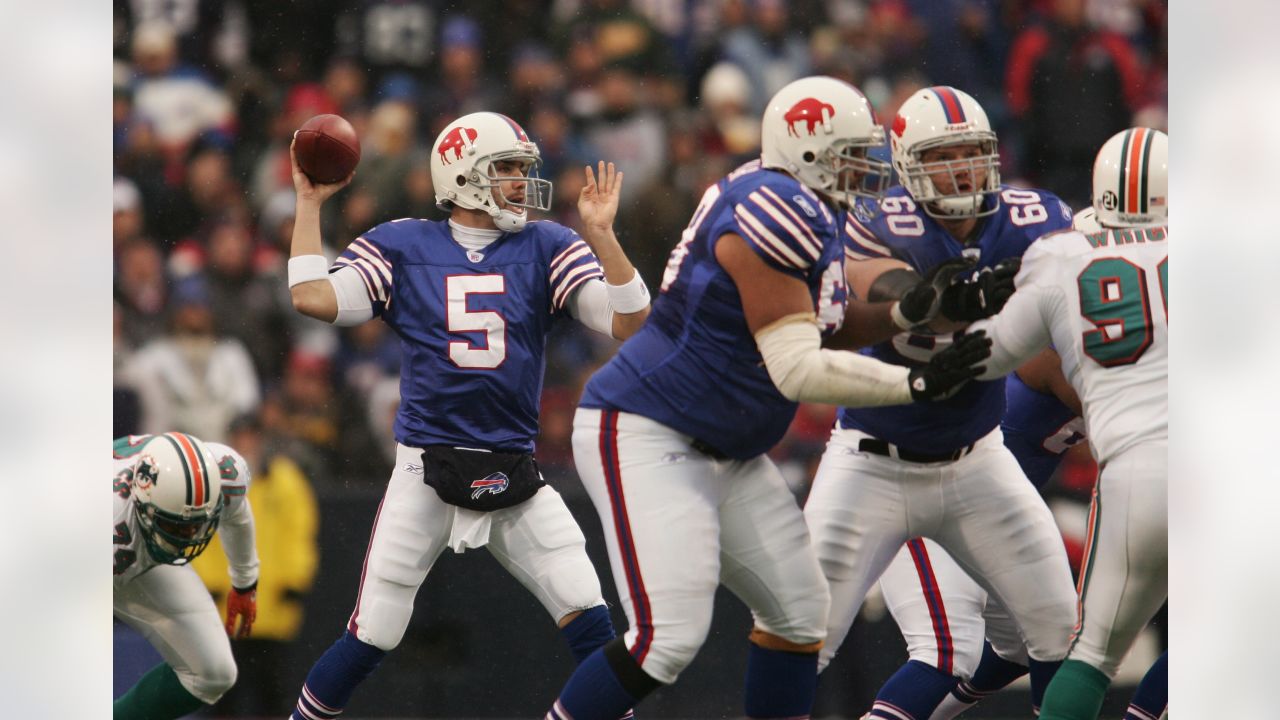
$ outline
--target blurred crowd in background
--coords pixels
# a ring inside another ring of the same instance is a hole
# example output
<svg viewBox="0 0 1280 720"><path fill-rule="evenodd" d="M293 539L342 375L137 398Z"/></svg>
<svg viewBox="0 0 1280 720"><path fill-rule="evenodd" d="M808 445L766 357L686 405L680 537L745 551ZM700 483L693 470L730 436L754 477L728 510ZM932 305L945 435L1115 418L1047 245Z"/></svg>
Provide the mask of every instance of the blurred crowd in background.
<svg viewBox="0 0 1280 720"><path fill-rule="evenodd" d="M364 151L354 182L325 206L323 233L330 259L360 233L381 222L407 216L438 219L428 161L437 132L460 113L500 111L520 122L541 148L543 176L554 180L553 219L574 227L583 166L604 158L627 173L616 234L654 292L669 253L705 187L759 151L759 118L768 97L801 75L826 74L851 81L867 94L883 123L919 87L944 83L967 91L983 105L999 135L1004 182L1045 187L1078 209L1088 201L1093 156L1110 134L1134 124L1166 129L1167 2L1147 0L420 0L116 0L113 66L115 435L180 429L206 439L254 443L262 473L274 458L286 458L321 497L362 486L379 493L395 457L391 425L398 401L399 341L380 321L341 330L299 315L291 307L285 276L295 206L288 151L292 132L314 114L339 113L356 127ZM570 422L582 383L614 350L614 342L568 322L551 338L537 455L548 473L572 477ZM829 406L804 406L776 456L803 496L835 414ZM1063 474L1078 473L1087 493L1092 470L1086 454Z"/></svg>

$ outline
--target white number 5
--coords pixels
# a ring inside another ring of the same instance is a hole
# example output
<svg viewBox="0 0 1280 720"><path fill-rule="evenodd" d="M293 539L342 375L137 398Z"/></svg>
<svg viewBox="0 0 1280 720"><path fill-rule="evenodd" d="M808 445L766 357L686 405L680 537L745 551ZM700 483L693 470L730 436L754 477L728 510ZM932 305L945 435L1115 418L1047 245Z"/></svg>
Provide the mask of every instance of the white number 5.
<svg viewBox="0 0 1280 720"><path fill-rule="evenodd" d="M447 330L451 333L468 332L482 332L486 334L482 346L476 348L469 340L449 342L449 357L459 368L495 369L505 361L505 320L499 312L487 310L468 311L468 297L474 294L505 294L505 278L501 275L460 275L446 277Z"/></svg>

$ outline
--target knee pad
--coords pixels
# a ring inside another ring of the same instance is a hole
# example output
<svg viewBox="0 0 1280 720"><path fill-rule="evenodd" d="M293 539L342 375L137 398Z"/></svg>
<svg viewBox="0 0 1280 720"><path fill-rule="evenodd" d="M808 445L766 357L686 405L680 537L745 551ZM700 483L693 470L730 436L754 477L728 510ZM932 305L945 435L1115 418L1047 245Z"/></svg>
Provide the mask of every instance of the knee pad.
<svg viewBox="0 0 1280 720"><path fill-rule="evenodd" d="M807 642L794 642L778 635L768 632L757 627L753 627L749 635L750 642L764 649L795 653L807 654L818 653L822 648L824 644L823 640Z"/></svg>
<svg viewBox="0 0 1280 720"><path fill-rule="evenodd" d="M187 675L179 674L179 679L191 694L206 704L214 704L233 686L238 676L238 671L232 655L228 652L225 657L221 657L202 668L194 675Z"/></svg>

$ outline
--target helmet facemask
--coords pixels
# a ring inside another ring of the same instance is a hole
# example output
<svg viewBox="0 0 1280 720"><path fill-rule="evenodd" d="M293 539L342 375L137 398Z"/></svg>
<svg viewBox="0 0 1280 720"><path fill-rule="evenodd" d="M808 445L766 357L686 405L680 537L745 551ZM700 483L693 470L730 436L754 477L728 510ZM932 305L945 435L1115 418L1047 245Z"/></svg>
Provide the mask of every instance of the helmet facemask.
<svg viewBox="0 0 1280 720"><path fill-rule="evenodd" d="M184 516L162 510L150 503L139 503L139 521L148 551L157 562L173 565L185 565L201 553L208 545L217 529L222 508L222 500L220 496L215 506L208 511L190 511Z"/></svg>
<svg viewBox="0 0 1280 720"><path fill-rule="evenodd" d="M540 176L541 161L535 145L531 152L516 149L495 153L478 160L475 165L476 169L468 180L469 184L481 189L490 200L484 209L489 213L498 229L507 232L518 232L523 229L528 219L528 210L550 211L552 199L552 182ZM520 174L498 175L496 169L497 165L504 162L514 162L520 165ZM503 182L523 184L523 199L516 199L519 195L509 196L502 186ZM495 192L504 204L502 208L492 196Z"/></svg>
<svg viewBox="0 0 1280 720"><path fill-rule="evenodd" d="M883 130L877 135L867 142L845 141L834 144L825 149L814 162L824 177L830 179L826 187L820 189L843 207L851 209L857 201L857 197L872 200L866 207L875 208L892 182L892 169L889 163L868 157L869 148L883 146Z"/></svg>
<svg viewBox="0 0 1280 720"><path fill-rule="evenodd" d="M1000 176L997 143L995 134L986 130L922 142L910 149L911 161L898 166L901 183L907 188L913 199L922 205L926 213L932 217L944 219L976 218L991 215L999 209ZM975 144L979 147L979 154L972 157L926 162L922 158L926 151L936 148ZM972 185L972 189L962 192L943 193L936 185L931 176L940 173L948 173L952 189L961 187L961 173L967 173L966 183ZM979 176L984 177L980 185L973 182ZM986 203L988 197L994 198L994 202Z"/></svg>

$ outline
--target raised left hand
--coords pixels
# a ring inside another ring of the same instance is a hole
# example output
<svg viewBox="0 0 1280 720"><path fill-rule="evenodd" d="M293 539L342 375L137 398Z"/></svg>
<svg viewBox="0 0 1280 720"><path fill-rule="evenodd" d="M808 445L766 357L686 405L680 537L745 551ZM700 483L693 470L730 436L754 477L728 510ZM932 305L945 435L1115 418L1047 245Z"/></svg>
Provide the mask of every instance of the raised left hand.
<svg viewBox="0 0 1280 720"><path fill-rule="evenodd" d="M578 201L578 209L585 230L589 232L606 232L611 229L618 209L620 192L624 174L616 170L615 163L599 161L598 179L590 166L585 166L586 183L581 192Z"/></svg>
<svg viewBox="0 0 1280 720"><path fill-rule="evenodd" d="M232 588L227 600L225 629L228 636L238 640L250 636L252 625L256 619L256 584L244 590ZM241 621L237 631L236 624L237 617Z"/></svg>

